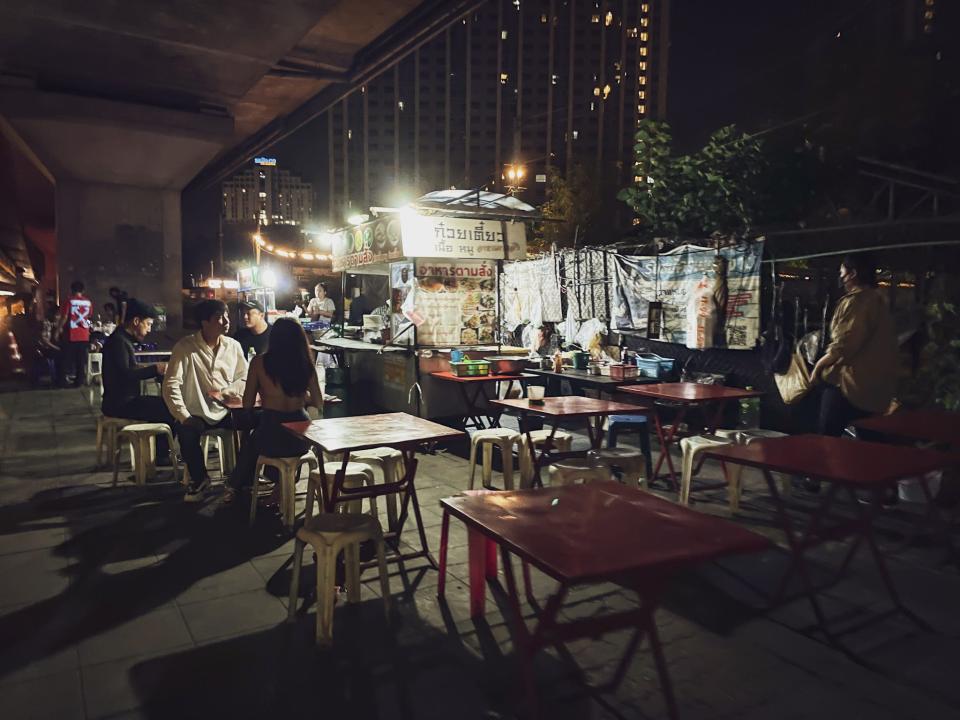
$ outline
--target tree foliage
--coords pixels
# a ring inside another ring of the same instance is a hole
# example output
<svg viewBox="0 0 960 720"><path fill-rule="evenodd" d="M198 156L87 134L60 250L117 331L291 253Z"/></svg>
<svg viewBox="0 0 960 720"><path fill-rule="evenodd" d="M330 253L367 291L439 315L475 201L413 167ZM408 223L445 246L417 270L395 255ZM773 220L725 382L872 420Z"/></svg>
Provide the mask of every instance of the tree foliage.
<svg viewBox="0 0 960 720"><path fill-rule="evenodd" d="M758 203L763 158L759 141L738 133L732 124L713 133L703 148L690 155L672 155L672 136L668 123L648 120L642 122L635 136L634 155L635 183L620 191L617 197L628 205L638 217L641 234L651 237L705 237L717 234L732 236L747 233L754 221Z"/></svg>
<svg viewBox="0 0 960 720"><path fill-rule="evenodd" d="M575 164L566 176L553 167L547 175L546 199L541 208L544 217L551 219L542 224L538 237L544 250L554 244L558 247L572 247L575 239L579 245L608 243L614 234L614 212L610 206L613 196L612 188L607 188L608 192L604 192L603 184L581 165Z"/></svg>

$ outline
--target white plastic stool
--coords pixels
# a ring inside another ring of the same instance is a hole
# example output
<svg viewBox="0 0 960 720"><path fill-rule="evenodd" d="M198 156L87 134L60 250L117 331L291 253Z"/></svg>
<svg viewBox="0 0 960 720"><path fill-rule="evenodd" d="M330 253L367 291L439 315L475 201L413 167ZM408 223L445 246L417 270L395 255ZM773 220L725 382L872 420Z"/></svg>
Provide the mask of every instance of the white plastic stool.
<svg viewBox="0 0 960 720"><path fill-rule="evenodd" d="M729 501L731 512L738 512L742 491L742 474L745 469L743 465L731 463L727 468L728 476L728 485L730 494ZM786 433L771 430L757 429L746 429L736 432L736 444L747 445L759 440L772 438L787 437ZM791 494L792 488L790 478L780 473L774 473L774 477L779 480L780 490L781 495L787 496Z"/></svg>
<svg viewBox="0 0 960 720"><path fill-rule="evenodd" d="M700 435L682 439L680 445L682 453L682 472L679 502L683 505L688 505L692 480L694 465L699 457L709 449L716 447L735 444L735 437L731 439L726 439L716 436ZM728 479L728 493L730 483ZM726 470L724 466L724 472L726 477ZM733 494L731 494L731 507Z"/></svg>
<svg viewBox="0 0 960 720"><path fill-rule="evenodd" d="M611 479L610 466L593 458L571 458L553 463L549 467L549 474L548 485L553 486L561 486L574 484L578 482L607 481Z"/></svg>
<svg viewBox="0 0 960 720"><path fill-rule="evenodd" d="M647 488L647 478L645 477L646 459L642 451L625 448L607 448L588 451L588 457L607 465L614 470L619 470L622 474L624 483L637 488Z"/></svg>
<svg viewBox="0 0 960 720"><path fill-rule="evenodd" d="M401 481L404 472L403 453L399 450L387 447L380 447L351 453L351 460L380 470L385 484ZM388 521L388 528L392 530L396 528L398 520L397 503L397 494L393 493L384 496Z"/></svg>
<svg viewBox="0 0 960 720"><path fill-rule="evenodd" d="M88 354L87 381L91 386L95 383L102 385L102 353L96 352L92 352Z"/></svg>
<svg viewBox="0 0 960 720"><path fill-rule="evenodd" d="M178 467L174 452L175 444L174 437L171 429L166 423L136 423L126 425L117 433L113 465L113 486L118 484L119 462L123 442L130 444L135 481L138 485L143 485L154 475L156 458L156 436L165 434L170 444L175 483L178 473Z"/></svg>
<svg viewBox="0 0 960 720"><path fill-rule="evenodd" d="M204 432L202 438L203 455L205 464L208 458L210 442L215 440L217 448L221 478L227 478L234 468L236 463L236 451L234 430L229 428L214 428Z"/></svg>
<svg viewBox="0 0 960 720"><path fill-rule="evenodd" d="M373 472L369 465L349 461L345 469L344 488L355 488L374 484ZM305 519L309 520L313 515L313 505L316 498L320 512L324 512L320 485L323 477L319 471L310 472L305 515ZM327 462L322 466L327 480L326 493L331 493L336 474L343 467L342 462ZM345 503L338 503L337 511L357 514L362 513L362 498ZM377 517L375 498L370 498L371 516Z"/></svg>
<svg viewBox="0 0 960 720"><path fill-rule="evenodd" d="M360 543L369 539L375 542L382 597L385 611L389 619L390 593L382 530L378 521L370 516L359 514L327 513L308 519L296 534L288 610L288 621L292 621L295 616L299 591L299 583L304 545L309 543L315 550L317 590L316 639L317 646L328 646L332 643L333 613L335 599L336 565L337 557L342 549L345 556L347 598L349 602L358 602L360 598Z"/></svg>
<svg viewBox="0 0 960 720"><path fill-rule="evenodd" d="M310 452L298 457L275 458L262 455L258 457L251 493L251 504L249 518L249 525L253 526L255 519L258 502L258 493L261 476L265 467L274 467L279 471L281 496L280 504L282 521L285 527L292 528L295 518L296 485L302 468L306 464L311 471L319 468L317 458Z"/></svg>
<svg viewBox="0 0 960 720"><path fill-rule="evenodd" d="M105 416L101 415L97 419L96 450L96 467L99 468L108 462L111 462L115 454L117 433L125 426L138 423L137 420ZM131 449L131 463L134 463L133 451ZM104 458L104 450L106 450L106 458Z"/></svg>
<svg viewBox="0 0 960 720"><path fill-rule="evenodd" d="M526 435L522 435L519 441L520 449L519 453L521 476L521 488L527 488L531 486L534 472L534 460L531 455ZM560 452L569 452L572 447L573 435L561 430L557 430L553 437L551 446ZM543 429L530 432L530 436L535 452L545 444L551 433L551 429Z"/></svg>
<svg viewBox="0 0 960 720"><path fill-rule="evenodd" d="M475 431L471 436L470 465L471 469L468 489L473 489L474 485L477 448L480 446L482 453L482 483L485 487L489 487L492 481L493 447L499 447L502 457L504 485L507 490L514 490L513 475L513 445L521 445L522 437L519 433L507 428L494 428Z"/></svg>

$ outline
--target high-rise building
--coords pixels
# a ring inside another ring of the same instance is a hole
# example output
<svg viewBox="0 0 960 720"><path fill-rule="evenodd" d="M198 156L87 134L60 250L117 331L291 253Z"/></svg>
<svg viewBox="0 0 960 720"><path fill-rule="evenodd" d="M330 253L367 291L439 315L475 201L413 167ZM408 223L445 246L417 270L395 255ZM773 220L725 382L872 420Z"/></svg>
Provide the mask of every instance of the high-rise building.
<svg viewBox="0 0 960 720"><path fill-rule="evenodd" d="M324 117L327 162L326 195L319 208L336 225L352 211L371 205L390 205L429 191L454 186L516 192L526 201L537 203L544 199L547 174L552 170L566 172L577 163L599 180L624 184L631 176L633 136L639 120L665 116L669 0L491 0L327 111Z"/></svg>
<svg viewBox="0 0 960 720"><path fill-rule="evenodd" d="M304 225L313 218L314 200L313 186L287 171L278 169L274 158L261 157L254 160L254 167L245 170L224 183L222 188L223 214L225 222L244 223L257 223L261 225Z"/></svg>

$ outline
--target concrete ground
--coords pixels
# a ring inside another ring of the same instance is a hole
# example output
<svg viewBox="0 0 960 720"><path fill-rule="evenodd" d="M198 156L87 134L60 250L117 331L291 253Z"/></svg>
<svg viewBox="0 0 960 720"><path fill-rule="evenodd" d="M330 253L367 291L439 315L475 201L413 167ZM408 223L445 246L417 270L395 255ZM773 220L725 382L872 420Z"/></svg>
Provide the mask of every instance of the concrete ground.
<svg viewBox="0 0 960 720"><path fill-rule="evenodd" d="M255 529L246 528L244 507L223 507L217 489L203 505L184 505L180 490L164 476L142 488L124 481L114 489L108 473L94 471L95 415L89 390L0 392L0 718L273 717L327 717L346 712L350 718L492 718L517 716L517 674L502 593L489 589L486 618L476 624L468 618L466 536L458 522L451 523L450 574L445 605L436 598L437 573L420 562L392 568L393 619L385 621L375 573L365 573L361 604L336 607L334 648L320 653L313 648L313 603L291 623L285 623L292 543L270 512L259 512ZM675 578L657 619L683 719L960 718L960 685L957 681L960 580L937 546L921 540L902 549L911 516L902 506L882 518L880 538L904 601L935 629L927 632L902 616L890 618L844 638L857 663L812 632L810 607L802 598L768 610L761 594L772 592L786 565L781 550L709 564ZM587 688L608 678L630 637L624 631L541 654L536 667L544 718L660 718L666 714L647 645L641 646L620 689L606 695ZM466 488L468 464L450 451L421 456L418 486L430 547L437 549L440 523L439 499ZM830 616L847 623L886 609L886 598L868 553L860 551L848 579L822 593ZM564 614L574 618L630 606L636 601L616 585L583 588L573 593ZM756 475L748 474L743 509L734 521L783 541L771 523L771 504ZM846 548L832 543L812 553L817 581L829 584ZM695 493L696 509L730 517L720 490ZM553 586L548 579L535 573L534 584L541 603ZM792 501L798 517L808 509L810 497L796 492ZM301 586L306 594L313 584L313 565L307 561ZM403 536L411 543L416 538L412 523Z"/></svg>

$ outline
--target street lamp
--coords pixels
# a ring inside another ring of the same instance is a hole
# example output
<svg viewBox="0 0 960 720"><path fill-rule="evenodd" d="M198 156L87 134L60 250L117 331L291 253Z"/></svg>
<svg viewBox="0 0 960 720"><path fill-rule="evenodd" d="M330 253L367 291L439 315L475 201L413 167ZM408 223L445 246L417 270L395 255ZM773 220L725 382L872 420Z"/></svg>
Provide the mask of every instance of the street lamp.
<svg viewBox="0 0 960 720"><path fill-rule="evenodd" d="M523 165L516 163L504 165L504 171L502 174L502 179L509 195L513 195L520 191L526 189L522 184L526 171Z"/></svg>

